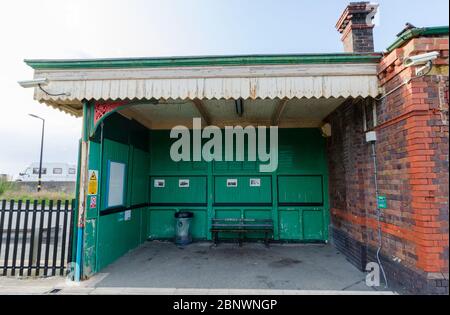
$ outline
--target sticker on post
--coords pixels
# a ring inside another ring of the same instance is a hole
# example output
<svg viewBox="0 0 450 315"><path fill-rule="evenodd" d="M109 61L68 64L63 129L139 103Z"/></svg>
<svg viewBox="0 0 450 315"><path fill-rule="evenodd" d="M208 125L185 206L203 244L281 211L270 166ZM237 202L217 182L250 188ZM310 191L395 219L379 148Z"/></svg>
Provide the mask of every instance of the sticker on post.
<svg viewBox="0 0 450 315"><path fill-rule="evenodd" d="M157 188L165 188L165 180L160 179L156 179L154 182L154 187Z"/></svg>
<svg viewBox="0 0 450 315"><path fill-rule="evenodd" d="M98 171L94 170L89 170L88 175L88 180L89 178L88 185L88 195L97 195L98 193Z"/></svg>
<svg viewBox="0 0 450 315"><path fill-rule="evenodd" d="M90 199L90 207L88 208L92 209L96 209L97 207L97 196L91 196Z"/></svg>
<svg viewBox="0 0 450 315"><path fill-rule="evenodd" d="M131 210L127 210L126 212L125 210L124 217L124 221L130 221L131 219L131 215L132 211Z"/></svg>
<svg viewBox="0 0 450 315"><path fill-rule="evenodd" d="M180 179L179 182L179 188L189 188L190 186L190 180L188 179Z"/></svg>
<svg viewBox="0 0 450 315"><path fill-rule="evenodd" d="M234 188L234 187L238 187L238 180L236 179L228 179L227 182L227 187Z"/></svg>
<svg viewBox="0 0 450 315"><path fill-rule="evenodd" d="M378 209L387 209L387 198L384 196L379 196L377 201L378 203Z"/></svg>
<svg viewBox="0 0 450 315"><path fill-rule="evenodd" d="M261 187L261 179L259 178L252 178L254 179L250 179L250 187Z"/></svg>

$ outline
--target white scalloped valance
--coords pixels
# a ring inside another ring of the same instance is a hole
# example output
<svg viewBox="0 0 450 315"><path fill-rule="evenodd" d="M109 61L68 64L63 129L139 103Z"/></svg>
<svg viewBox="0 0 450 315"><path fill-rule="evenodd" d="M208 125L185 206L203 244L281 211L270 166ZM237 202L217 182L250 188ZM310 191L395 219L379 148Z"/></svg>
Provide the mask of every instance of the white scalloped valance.
<svg viewBox="0 0 450 315"><path fill-rule="evenodd" d="M47 78L50 82L44 89L51 94L69 93L67 96L51 96L39 89L35 89L35 99L53 105L57 103L70 106L84 99L91 100L110 100L181 99L250 99L301 98L376 97L379 93L376 72L376 64L316 64L314 65L283 65L204 67L116 69L36 70L34 78Z"/></svg>

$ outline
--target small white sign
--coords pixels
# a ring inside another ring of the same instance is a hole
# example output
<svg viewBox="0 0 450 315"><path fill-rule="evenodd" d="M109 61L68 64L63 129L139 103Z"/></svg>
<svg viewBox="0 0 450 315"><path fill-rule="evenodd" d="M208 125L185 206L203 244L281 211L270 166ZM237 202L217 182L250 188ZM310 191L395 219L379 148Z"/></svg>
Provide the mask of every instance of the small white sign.
<svg viewBox="0 0 450 315"><path fill-rule="evenodd" d="M190 186L190 180L188 179L180 179L179 182L179 188L189 188Z"/></svg>
<svg viewBox="0 0 450 315"><path fill-rule="evenodd" d="M250 179L250 187L261 187L261 179L259 178L254 178Z"/></svg>
<svg viewBox="0 0 450 315"><path fill-rule="evenodd" d="M156 179L154 182L154 187L157 188L165 188L165 180L160 179Z"/></svg>
<svg viewBox="0 0 450 315"><path fill-rule="evenodd" d="M227 179L227 187L232 187L230 188L238 187L238 180L236 179Z"/></svg>
<svg viewBox="0 0 450 315"><path fill-rule="evenodd" d="M124 221L130 221L131 219L131 215L132 211L131 210L127 210L126 212L125 210L124 217Z"/></svg>

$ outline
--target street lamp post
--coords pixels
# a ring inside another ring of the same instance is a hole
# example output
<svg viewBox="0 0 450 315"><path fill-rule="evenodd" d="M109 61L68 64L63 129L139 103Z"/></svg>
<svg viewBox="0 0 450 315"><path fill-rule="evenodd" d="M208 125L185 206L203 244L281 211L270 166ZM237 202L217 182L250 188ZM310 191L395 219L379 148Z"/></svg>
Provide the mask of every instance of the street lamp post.
<svg viewBox="0 0 450 315"><path fill-rule="evenodd" d="M38 182L37 191L40 192L41 190L42 178L41 180L42 172L42 165L43 151L44 135L45 123L45 119L33 114L29 114L29 116L39 119L42 121L42 130L41 143L40 156L39 169Z"/></svg>

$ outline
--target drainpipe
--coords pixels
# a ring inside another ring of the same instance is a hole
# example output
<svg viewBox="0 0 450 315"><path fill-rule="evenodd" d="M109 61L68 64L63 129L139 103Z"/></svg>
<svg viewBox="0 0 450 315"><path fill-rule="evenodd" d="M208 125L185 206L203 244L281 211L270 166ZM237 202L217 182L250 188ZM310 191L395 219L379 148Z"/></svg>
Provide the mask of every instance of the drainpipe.
<svg viewBox="0 0 450 315"><path fill-rule="evenodd" d="M386 275L380 258L380 253L382 249L382 239L381 218L382 214L380 209L378 200L379 200L378 177L377 165L376 144L376 139L375 141L371 141L372 153L373 164L374 170L374 180L376 199L376 203L377 219L378 245L377 251L376 255L378 263L382 272L385 283L385 288L388 288L388 283Z"/></svg>
<svg viewBox="0 0 450 315"><path fill-rule="evenodd" d="M378 242L378 246L376 254L377 261L384 278L385 284L385 288L388 288L388 282L385 271L381 262L380 255L382 248L382 235L381 222L382 210L380 209L379 200L378 174L378 170L376 148L377 136L376 131L367 131L366 134L366 142L371 144L372 154L372 159L374 171L373 173L375 192L376 201L377 223ZM373 102L373 124L374 128L377 127L376 102ZM366 112L364 105L364 117Z"/></svg>
<svg viewBox="0 0 450 315"><path fill-rule="evenodd" d="M80 282L81 280L81 273L82 253L82 248L83 228L79 226L78 225L77 232L77 248L76 257L75 276L75 282Z"/></svg>

